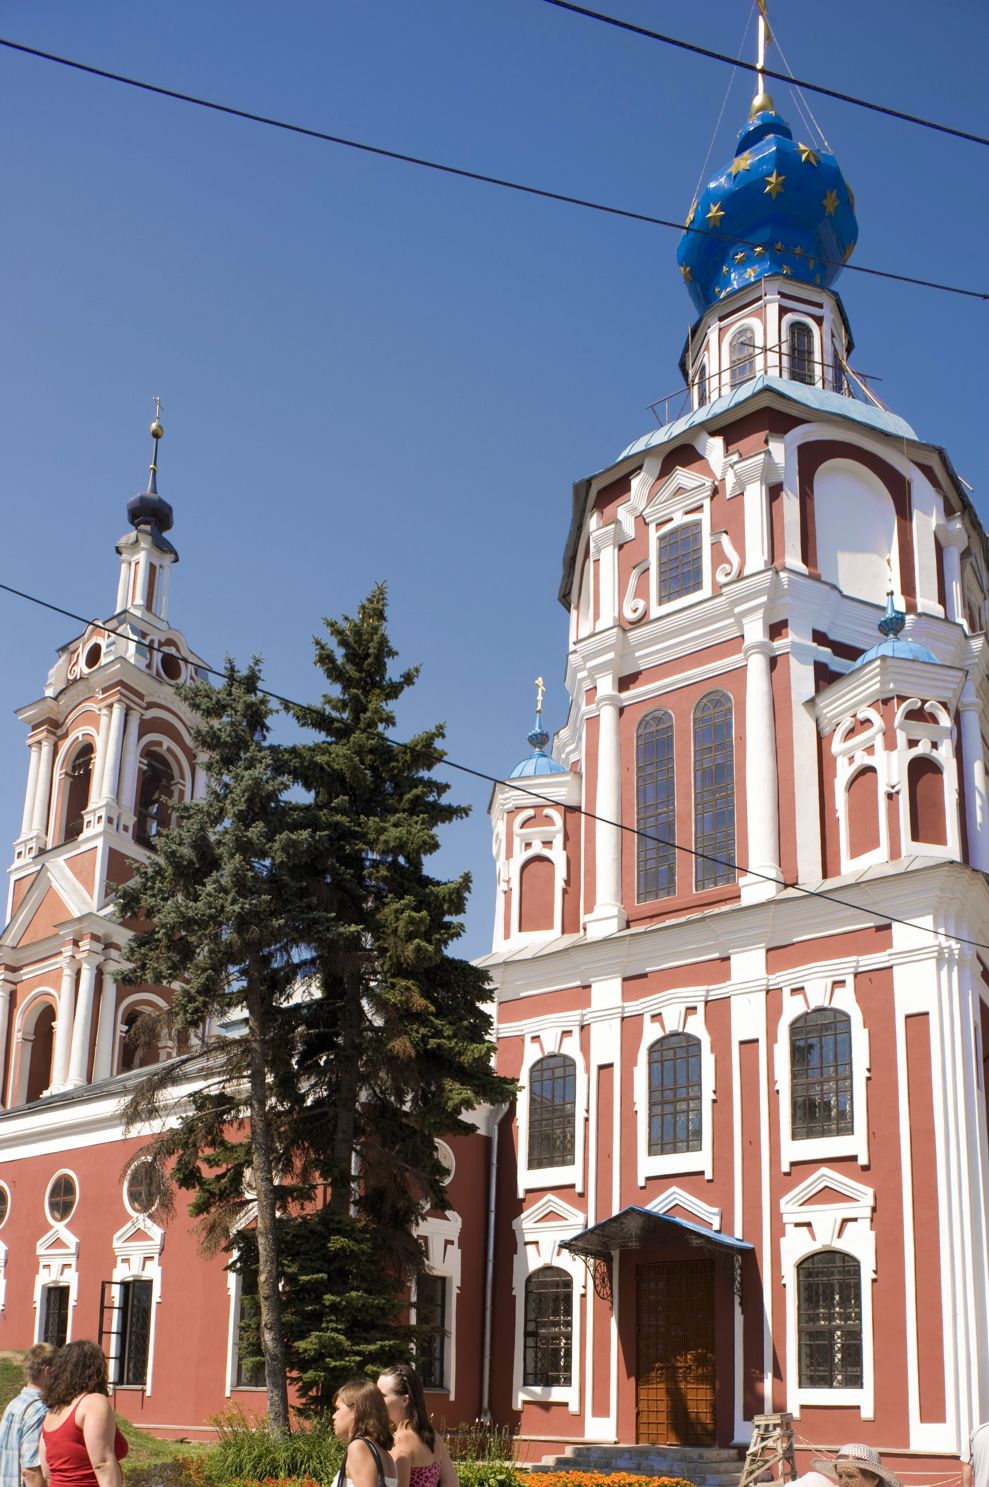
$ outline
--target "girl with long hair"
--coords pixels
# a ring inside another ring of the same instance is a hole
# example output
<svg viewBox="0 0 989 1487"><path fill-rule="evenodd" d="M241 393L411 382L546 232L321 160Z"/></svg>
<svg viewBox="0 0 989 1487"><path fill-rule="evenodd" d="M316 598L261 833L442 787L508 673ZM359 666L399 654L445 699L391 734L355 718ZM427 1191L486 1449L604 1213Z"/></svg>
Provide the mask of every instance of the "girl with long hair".
<svg viewBox="0 0 989 1487"><path fill-rule="evenodd" d="M414 1368L402 1362L390 1368L379 1377L378 1383L394 1433L393 1455L398 1469L398 1487L458 1487L458 1476L445 1445L436 1432L431 1422L421 1381Z"/></svg>
<svg viewBox="0 0 989 1487"><path fill-rule="evenodd" d="M55 1355L43 1390L48 1412L42 1426L39 1455L42 1472L51 1487L122 1487L120 1459L128 1453L128 1443L118 1429L110 1401L106 1361L99 1347L91 1341L79 1340L64 1345Z"/></svg>
<svg viewBox="0 0 989 1487"><path fill-rule="evenodd" d="M391 1452L393 1432L382 1397L374 1383L367 1378L356 1378L344 1384L334 1395L332 1420L334 1433L347 1443L344 1457L336 1482L336 1487L399 1487L399 1475Z"/></svg>

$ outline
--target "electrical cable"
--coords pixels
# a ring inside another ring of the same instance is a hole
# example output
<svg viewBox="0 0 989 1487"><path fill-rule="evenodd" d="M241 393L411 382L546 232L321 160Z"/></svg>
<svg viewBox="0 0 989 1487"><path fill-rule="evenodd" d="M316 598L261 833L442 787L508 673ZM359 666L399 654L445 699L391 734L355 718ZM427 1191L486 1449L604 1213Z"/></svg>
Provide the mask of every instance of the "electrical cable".
<svg viewBox="0 0 989 1487"><path fill-rule="evenodd" d="M687 227L679 221L616 206L453 165L305 126L134 78L0 37L0 47L158 96L289 133L466 180L647 225L718 238L726 244L755 248L763 244L699 226ZM818 256L819 262L851 272L982 301L989 301L989 292Z"/></svg>
<svg viewBox="0 0 989 1487"><path fill-rule="evenodd" d="M663 44L774 79L790 86L813 92L908 123L980 145L989 146L989 138L952 126L802 79L735 57L577 4L570 0L542 0L551 6Z"/></svg>
<svg viewBox="0 0 989 1487"><path fill-rule="evenodd" d="M989 952L989 944L931 927L812 888L749 868L733 859L718 856L675 841L671 841L622 822L616 822L580 806L567 807L586 819L612 827L637 838L678 851L690 857L727 867L739 874L760 879L780 888L863 914L881 922L880 927L898 925L946 940ZM506 785L513 790L541 803L557 807L560 801L521 784L518 779L507 780L453 760L445 752L436 767L450 769L493 785ZM0 590L86 626L94 625L111 634L130 640L135 638L125 630L116 629L104 621L85 617L28 592L0 582ZM309 713L316 719L323 717L323 710L315 704L299 702L259 685L258 693L286 707ZM200 661L195 665L198 672L225 680L227 674ZM390 747L403 747L401 742L384 736ZM166 685L177 686L181 684L162 678Z"/></svg>

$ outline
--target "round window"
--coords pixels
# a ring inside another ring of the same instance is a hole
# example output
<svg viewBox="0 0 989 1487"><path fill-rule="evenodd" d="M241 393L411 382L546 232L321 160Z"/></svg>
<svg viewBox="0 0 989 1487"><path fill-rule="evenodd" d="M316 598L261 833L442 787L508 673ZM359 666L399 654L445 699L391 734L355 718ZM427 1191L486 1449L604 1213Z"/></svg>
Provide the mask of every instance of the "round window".
<svg viewBox="0 0 989 1487"><path fill-rule="evenodd" d="M182 659L172 651L164 648L160 653L160 666L162 674L169 682L178 682L182 679L184 668Z"/></svg>
<svg viewBox="0 0 989 1487"><path fill-rule="evenodd" d="M153 1161L146 1160L138 1163L133 1167L127 1178L125 1191L127 1204L134 1213L142 1215L149 1214L155 1210L162 1198L163 1185L160 1170Z"/></svg>
<svg viewBox="0 0 989 1487"><path fill-rule="evenodd" d="M4 1184L0 1184L0 1227L2 1227L8 1216L10 1205L10 1198L9 1191Z"/></svg>
<svg viewBox="0 0 989 1487"><path fill-rule="evenodd" d="M75 1179L69 1173L59 1173L49 1186L47 1197L48 1214L54 1223L64 1223L71 1215L77 1203L77 1191Z"/></svg>
<svg viewBox="0 0 989 1487"><path fill-rule="evenodd" d="M436 1156L444 1172L444 1176L441 1180L444 1186L450 1182L455 1172L456 1165L452 1150L444 1141L437 1140L435 1144Z"/></svg>
<svg viewBox="0 0 989 1487"><path fill-rule="evenodd" d="M83 663L86 670L91 670L98 666L102 660L103 652L102 646L100 642L93 642L87 649L83 659Z"/></svg>

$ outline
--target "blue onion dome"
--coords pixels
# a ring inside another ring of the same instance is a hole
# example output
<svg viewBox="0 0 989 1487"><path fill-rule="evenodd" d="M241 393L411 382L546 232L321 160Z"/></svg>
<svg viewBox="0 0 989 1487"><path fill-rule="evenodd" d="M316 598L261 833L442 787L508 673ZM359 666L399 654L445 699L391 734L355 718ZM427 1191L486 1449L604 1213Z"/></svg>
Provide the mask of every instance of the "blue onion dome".
<svg viewBox="0 0 989 1487"><path fill-rule="evenodd" d="M565 767L546 753L546 747L549 741L549 735L543 727L541 710L537 709L534 729L526 736L534 751L516 766L508 777L510 779L566 773Z"/></svg>
<svg viewBox="0 0 989 1487"><path fill-rule="evenodd" d="M684 234L677 252L678 265L696 307L701 314L727 295L770 275L781 275L829 288L854 249L858 234L853 195L834 156L793 139L791 128L776 111L769 93L760 92L753 101L748 122L739 135L733 161L709 181L691 207L684 227L695 229Z"/></svg>
<svg viewBox="0 0 989 1487"><path fill-rule="evenodd" d="M886 656L909 660L938 664L937 659L929 649L917 642L900 638L906 619L905 614L896 608L893 593L888 593L885 613L877 625L884 638L864 653L851 669L858 669L874 659Z"/></svg>

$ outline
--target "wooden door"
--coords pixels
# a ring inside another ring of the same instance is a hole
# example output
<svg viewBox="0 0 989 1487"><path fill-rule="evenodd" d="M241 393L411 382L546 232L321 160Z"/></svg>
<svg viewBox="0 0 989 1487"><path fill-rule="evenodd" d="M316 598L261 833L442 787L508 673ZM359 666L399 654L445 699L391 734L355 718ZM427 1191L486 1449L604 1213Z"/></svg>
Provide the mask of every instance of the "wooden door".
<svg viewBox="0 0 989 1487"><path fill-rule="evenodd" d="M693 1445L713 1445L715 1440L715 1391L714 1262L711 1258L643 1265L638 1268L637 1299L637 1441L645 1443Z"/></svg>

